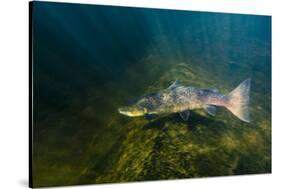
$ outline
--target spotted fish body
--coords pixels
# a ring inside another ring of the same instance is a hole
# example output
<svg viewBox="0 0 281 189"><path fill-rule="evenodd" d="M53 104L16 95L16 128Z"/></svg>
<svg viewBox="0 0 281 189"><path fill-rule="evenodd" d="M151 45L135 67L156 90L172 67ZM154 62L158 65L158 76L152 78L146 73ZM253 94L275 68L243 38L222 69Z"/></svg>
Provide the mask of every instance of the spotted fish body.
<svg viewBox="0 0 281 189"><path fill-rule="evenodd" d="M132 106L127 108L120 108L119 111L120 113L131 117L144 115L159 114L180 113L181 117L185 120L187 120L189 115L189 110L200 109L205 109L210 115L215 115L216 110L216 106L221 106L225 107L229 110L236 116L240 119L246 122L250 122L248 109L249 99L250 83L250 79L248 79L243 82L235 89L228 95L224 95L216 90L210 89L204 89L192 87L186 87L181 85L179 81L176 81L168 88L158 92L145 95ZM133 111L142 113L136 114L132 114Z"/></svg>

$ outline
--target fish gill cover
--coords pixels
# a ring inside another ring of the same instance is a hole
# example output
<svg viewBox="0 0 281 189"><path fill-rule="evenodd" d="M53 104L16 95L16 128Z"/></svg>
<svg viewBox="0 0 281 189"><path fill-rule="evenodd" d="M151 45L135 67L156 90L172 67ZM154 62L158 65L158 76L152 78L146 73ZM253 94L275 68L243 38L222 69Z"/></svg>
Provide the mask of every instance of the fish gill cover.
<svg viewBox="0 0 281 189"><path fill-rule="evenodd" d="M33 187L122 182L218 176L265 173L271 173L271 17L263 16L168 10L73 4L39 2L33 2L33 69L34 78L33 173ZM251 123L246 123L236 118L224 108L218 108L215 118L200 110L193 110L188 121L182 120L178 114L171 114L149 122L143 117L130 118L120 115L117 109L132 99L167 88L174 80L180 80L183 85L207 88L215 88L226 95L245 79L251 77L252 81L250 100Z"/></svg>

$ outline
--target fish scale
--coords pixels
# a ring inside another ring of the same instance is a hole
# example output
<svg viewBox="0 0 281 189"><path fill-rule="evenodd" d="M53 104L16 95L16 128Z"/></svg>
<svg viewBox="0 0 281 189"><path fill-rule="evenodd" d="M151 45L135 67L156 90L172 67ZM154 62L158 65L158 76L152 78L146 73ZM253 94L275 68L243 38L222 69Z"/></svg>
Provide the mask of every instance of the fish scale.
<svg viewBox="0 0 281 189"><path fill-rule="evenodd" d="M226 108L241 120L246 122L250 122L248 104L249 106L249 96L251 80L249 79L244 81L228 95L224 95L216 90L210 89L204 89L193 87L188 86L188 87L183 86L179 81L175 81L172 85L165 89L156 93L147 94L142 97L137 103L131 106L120 108L118 109L121 114L132 117L149 115L154 114L180 113L181 117L185 120L187 120L189 116L189 110L199 109L203 108L211 115L215 115L216 110L215 106L221 106Z"/></svg>

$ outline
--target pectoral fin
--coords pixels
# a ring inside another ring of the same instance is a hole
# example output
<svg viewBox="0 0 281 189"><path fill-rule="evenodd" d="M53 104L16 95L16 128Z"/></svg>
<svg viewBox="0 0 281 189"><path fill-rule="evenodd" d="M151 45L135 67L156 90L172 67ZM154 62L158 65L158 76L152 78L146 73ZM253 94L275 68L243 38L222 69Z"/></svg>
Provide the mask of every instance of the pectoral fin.
<svg viewBox="0 0 281 189"><path fill-rule="evenodd" d="M216 107L211 105L205 105L204 108L208 114L212 115L213 116L217 115L216 114Z"/></svg>
<svg viewBox="0 0 281 189"><path fill-rule="evenodd" d="M157 118L159 116L155 114L146 114L145 117L148 121L150 121Z"/></svg>
<svg viewBox="0 0 281 189"><path fill-rule="evenodd" d="M189 117L190 113L191 112L187 110L179 113L181 117L184 121L187 121Z"/></svg>

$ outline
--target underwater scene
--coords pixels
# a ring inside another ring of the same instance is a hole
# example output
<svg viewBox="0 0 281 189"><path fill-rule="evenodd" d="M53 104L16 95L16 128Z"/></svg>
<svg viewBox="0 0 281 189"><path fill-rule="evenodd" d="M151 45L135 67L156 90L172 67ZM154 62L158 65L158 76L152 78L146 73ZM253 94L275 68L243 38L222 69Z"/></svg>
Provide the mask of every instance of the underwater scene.
<svg viewBox="0 0 281 189"><path fill-rule="evenodd" d="M141 8L42 2L32 2L32 28L33 106L32 149L32 187L39 187L110 183L237 175L271 173L271 16L266 16Z"/></svg>

